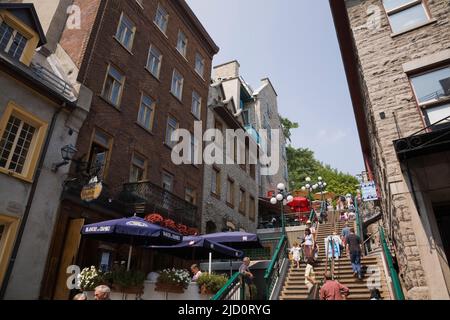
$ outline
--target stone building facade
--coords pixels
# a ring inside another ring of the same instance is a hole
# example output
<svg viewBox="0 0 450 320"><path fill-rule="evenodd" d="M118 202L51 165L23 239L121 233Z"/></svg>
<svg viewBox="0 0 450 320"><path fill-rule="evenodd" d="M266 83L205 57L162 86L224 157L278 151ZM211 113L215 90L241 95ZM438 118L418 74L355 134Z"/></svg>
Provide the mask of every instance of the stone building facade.
<svg viewBox="0 0 450 320"><path fill-rule="evenodd" d="M257 227L258 201L258 190L256 165L247 162L233 164L219 163L204 166L204 175L202 221L202 232L211 233L223 231L237 231L256 232ZM241 130L244 134L243 120L241 116L235 117L236 109L234 99L227 99L222 81L215 81L210 88L208 108L207 128L219 130L225 135L226 130ZM226 157L234 158L234 156L227 154L226 141L221 144L215 140L214 142L222 152L224 161ZM245 150L247 160L250 147L249 143L255 143L249 138ZM204 148L209 148L207 143Z"/></svg>
<svg viewBox="0 0 450 320"><path fill-rule="evenodd" d="M450 84L450 8L447 0L424 1L352 0L346 1L330 0L347 76L364 157L369 178L376 181L379 188L384 218L384 226L389 236L393 251L397 257L402 283L408 299L449 299L450 280L448 232L449 228L450 174L449 141L445 137L448 131Z"/></svg>
<svg viewBox="0 0 450 320"><path fill-rule="evenodd" d="M69 166L61 166L58 170L54 170L54 165L63 162L61 149L66 146L76 144L80 128L89 111L92 94L85 86L78 85L76 90L66 78L60 77L60 61L44 54L43 49L47 41L33 4L21 4L1 3L0 8L0 109L0 299L22 299L29 300L38 299L45 270L45 264L52 238L52 230L57 220L59 209L59 197L69 170Z"/></svg>

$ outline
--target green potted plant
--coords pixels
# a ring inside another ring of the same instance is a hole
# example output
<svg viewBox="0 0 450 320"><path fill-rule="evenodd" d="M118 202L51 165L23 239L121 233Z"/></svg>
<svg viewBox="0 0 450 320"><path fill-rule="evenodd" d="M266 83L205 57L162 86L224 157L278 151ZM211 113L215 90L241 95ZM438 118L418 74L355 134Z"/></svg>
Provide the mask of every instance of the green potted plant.
<svg viewBox="0 0 450 320"><path fill-rule="evenodd" d="M178 293L184 293L184 290L187 289L191 281L190 275L188 271L183 269L164 269L160 274L157 281L155 291L163 292Z"/></svg>
<svg viewBox="0 0 450 320"><path fill-rule="evenodd" d="M107 279L111 284L113 290L119 292L129 294L142 294L144 290L145 275L143 272L131 270L126 270L123 266L105 275L105 280Z"/></svg>
<svg viewBox="0 0 450 320"><path fill-rule="evenodd" d="M224 276L226 275L221 275L205 273L201 275L197 281L200 291L201 294L212 295L216 294L228 281L228 277Z"/></svg>

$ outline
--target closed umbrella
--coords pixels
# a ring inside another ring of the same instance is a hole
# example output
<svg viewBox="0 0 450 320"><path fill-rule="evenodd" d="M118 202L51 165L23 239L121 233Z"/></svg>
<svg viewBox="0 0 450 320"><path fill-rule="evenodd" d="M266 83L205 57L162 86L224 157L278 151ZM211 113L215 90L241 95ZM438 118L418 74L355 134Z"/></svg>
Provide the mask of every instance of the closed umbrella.
<svg viewBox="0 0 450 320"><path fill-rule="evenodd" d="M129 271L130 267L132 248L134 246L167 245L180 243L183 239L183 235L158 225L152 224L141 218L135 216L131 218L125 218L101 222L94 224L86 225L81 229L81 234L85 237L101 241L130 245L129 256L127 268Z"/></svg>

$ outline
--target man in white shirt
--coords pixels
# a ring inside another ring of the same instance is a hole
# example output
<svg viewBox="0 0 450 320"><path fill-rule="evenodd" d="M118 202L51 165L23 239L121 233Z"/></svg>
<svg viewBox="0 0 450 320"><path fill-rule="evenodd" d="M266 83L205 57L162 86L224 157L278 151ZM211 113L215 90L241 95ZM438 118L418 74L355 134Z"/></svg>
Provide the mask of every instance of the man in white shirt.
<svg viewBox="0 0 450 320"><path fill-rule="evenodd" d="M193 274L194 275L192 279L192 282L197 282L199 278L202 274L202 273L199 268L197 264L195 264L191 266L191 271Z"/></svg>

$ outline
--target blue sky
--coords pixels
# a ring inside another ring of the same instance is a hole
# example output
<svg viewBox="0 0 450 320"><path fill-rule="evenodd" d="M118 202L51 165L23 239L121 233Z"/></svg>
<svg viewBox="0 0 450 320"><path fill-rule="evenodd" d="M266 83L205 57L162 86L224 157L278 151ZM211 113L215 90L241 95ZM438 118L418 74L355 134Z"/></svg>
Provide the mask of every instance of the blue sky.
<svg viewBox="0 0 450 320"><path fill-rule="evenodd" d="M342 171L354 174L360 173L364 168L356 126L347 84L328 0L186 0L221 49L214 61L214 66L235 59L241 63L241 75L254 88L258 87L261 79L268 76L277 90L279 110L282 115L300 124L300 129L293 131L293 146L298 147L307 147L314 151L317 159Z"/></svg>

